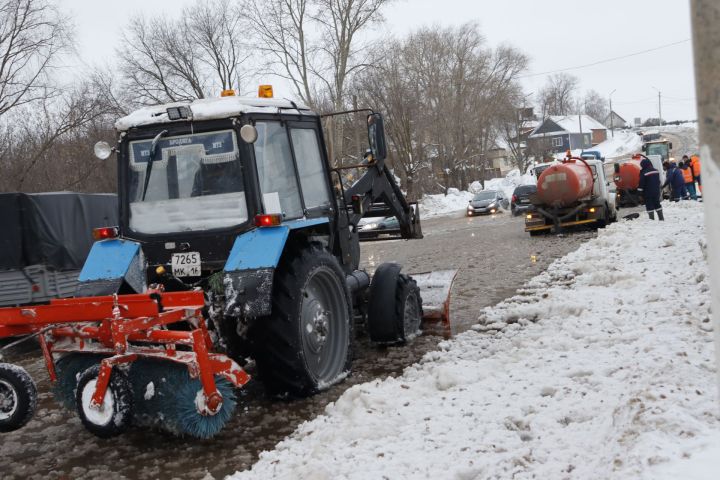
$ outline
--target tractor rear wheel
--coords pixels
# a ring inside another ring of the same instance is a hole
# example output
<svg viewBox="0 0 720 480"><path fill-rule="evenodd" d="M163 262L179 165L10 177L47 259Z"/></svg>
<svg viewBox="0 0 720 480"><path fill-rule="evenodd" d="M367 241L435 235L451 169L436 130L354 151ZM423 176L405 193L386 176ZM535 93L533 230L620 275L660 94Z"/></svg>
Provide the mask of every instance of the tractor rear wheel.
<svg viewBox="0 0 720 480"><path fill-rule="evenodd" d="M253 336L256 361L261 378L267 389L273 393L289 393L302 396L311 395L340 381L349 370L351 358L352 324L352 305L344 274L335 257L319 247L309 247L298 251L292 249L275 272L271 316L256 320L256 331Z"/></svg>
<svg viewBox="0 0 720 480"><path fill-rule="evenodd" d="M0 362L0 432L10 432L18 429L25 425L33 416L37 402L37 392L35 384L29 374L21 367Z"/></svg>
<svg viewBox="0 0 720 480"><path fill-rule="evenodd" d="M97 408L90 405L95 389L101 365L95 365L85 370L81 375L78 381L76 397L76 403L79 416L86 429L100 438L108 438L123 433L131 423L133 406L133 392L129 381L125 373L116 368L113 371L102 404Z"/></svg>

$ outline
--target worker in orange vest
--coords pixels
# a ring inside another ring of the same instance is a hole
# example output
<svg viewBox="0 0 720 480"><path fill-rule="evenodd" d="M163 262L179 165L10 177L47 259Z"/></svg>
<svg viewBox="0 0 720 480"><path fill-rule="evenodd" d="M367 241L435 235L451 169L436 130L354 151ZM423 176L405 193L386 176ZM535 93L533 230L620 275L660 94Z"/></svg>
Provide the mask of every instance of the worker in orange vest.
<svg viewBox="0 0 720 480"><path fill-rule="evenodd" d="M695 177L694 177L690 162L691 162L687 155L684 155L680 164L680 172L682 173L685 185L685 190L683 193L683 198L687 199L692 198L692 200L697 200L697 196L695 186Z"/></svg>
<svg viewBox="0 0 720 480"><path fill-rule="evenodd" d="M699 187L701 193L702 193L701 172L701 167L700 160L699 156L696 154L691 156L690 163L693 173L695 180Z"/></svg>

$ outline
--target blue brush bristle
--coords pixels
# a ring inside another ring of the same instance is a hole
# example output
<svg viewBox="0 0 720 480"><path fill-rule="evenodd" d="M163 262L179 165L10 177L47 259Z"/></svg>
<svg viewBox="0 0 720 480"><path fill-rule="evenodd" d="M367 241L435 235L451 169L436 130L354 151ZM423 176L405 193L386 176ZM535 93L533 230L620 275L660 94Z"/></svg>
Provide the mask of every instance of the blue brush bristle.
<svg viewBox="0 0 720 480"><path fill-rule="evenodd" d="M52 385L52 389L55 399L64 407L68 409L75 410L75 392L77 385L77 377L84 371L94 365L100 363L101 357L97 355L77 353L71 353L64 356L55 362L55 367L57 379Z"/></svg>
<svg viewBox="0 0 720 480"><path fill-rule="evenodd" d="M165 361L140 360L133 363L129 373L129 377L133 386L136 423L155 426L179 435L188 435L196 438L209 439L218 433L232 417L236 406L235 392L231 383L221 377L216 377L216 385L223 398L223 403L219 412L212 416L203 416L197 410L195 404L197 392L203 388L199 379L192 379L184 366ZM152 381L152 388L147 387Z"/></svg>

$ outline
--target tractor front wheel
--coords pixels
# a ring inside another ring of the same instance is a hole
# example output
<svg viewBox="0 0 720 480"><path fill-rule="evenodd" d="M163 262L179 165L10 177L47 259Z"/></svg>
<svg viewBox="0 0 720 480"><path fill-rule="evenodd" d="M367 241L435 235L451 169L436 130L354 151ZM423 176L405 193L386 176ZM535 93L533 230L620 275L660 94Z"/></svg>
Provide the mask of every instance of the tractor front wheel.
<svg viewBox="0 0 720 480"><path fill-rule="evenodd" d="M412 277L400 273L401 267L394 263L386 263L379 266L375 271L370 289L369 296L367 327L370 338L373 342L384 344L406 343L419 333L423 314L420 292L416 282Z"/></svg>
<svg viewBox="0 0 720 480"><path fill-rule="evenodd" d="M95 390L100 369L100 365L95 365L85 370L81 375L78 381L76 397L76 403L79 416L85 428L98 437L107 438L123 433L131 423L133 406L133 394L131 386L126 374L118 369L113 369L111 377L102 404L98 407L91 406L91 401Z"/></svg>
<svg viewBox="0 0 720 480"><path fill-rule="evenodd" d="M25 425L33 416L37 402L37 392L35 384L29 374L21 367L0 362L0 432L10 432L18 429Z"/></svg>
<svg viewBox="0 0 720 480"><path fill-rule="evenodd" d="M309 247L301 250L290 250L275 273L271 316L257 320L254 341L255 356L261 378L267 389L273 393L289 393L302 396L311 395L340 381L349 369L351 360L352 310L350 295L345 282L345 276L335 257L323 249L316 247Z"/></svg>

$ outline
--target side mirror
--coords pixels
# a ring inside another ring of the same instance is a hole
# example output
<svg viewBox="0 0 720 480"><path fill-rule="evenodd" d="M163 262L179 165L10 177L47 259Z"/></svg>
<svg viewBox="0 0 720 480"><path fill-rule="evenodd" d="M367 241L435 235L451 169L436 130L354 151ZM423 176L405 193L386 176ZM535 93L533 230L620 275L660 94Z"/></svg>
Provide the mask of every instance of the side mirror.
<svg viewBox="0 0 720 480"><path fill-rule="evenodd" d="M643 145L642 147L642 151L644 152L647 151L647 145Z"/></svg>
<svg viewBox="0 0 720 480"><path fill-rule="evenodd" d="M367 116L368 129L368 137L371 150L375 161L382 161L386 159L387 155L383 117L378 113L374 113Z"/></svg>

